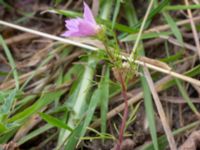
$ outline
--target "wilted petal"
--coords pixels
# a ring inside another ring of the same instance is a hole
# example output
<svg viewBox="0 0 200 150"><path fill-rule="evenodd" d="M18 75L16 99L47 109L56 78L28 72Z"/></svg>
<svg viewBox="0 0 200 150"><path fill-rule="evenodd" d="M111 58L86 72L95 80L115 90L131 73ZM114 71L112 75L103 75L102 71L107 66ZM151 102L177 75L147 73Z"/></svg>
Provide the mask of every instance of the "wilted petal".
<svg viewBox="0 0 200 150"><path fill-rule="evenodd" d="M84 20L88 21L94 24L96 24L96 22L92 13L91 10L88 5L84 2L84 15L83 13Z"/></svg>

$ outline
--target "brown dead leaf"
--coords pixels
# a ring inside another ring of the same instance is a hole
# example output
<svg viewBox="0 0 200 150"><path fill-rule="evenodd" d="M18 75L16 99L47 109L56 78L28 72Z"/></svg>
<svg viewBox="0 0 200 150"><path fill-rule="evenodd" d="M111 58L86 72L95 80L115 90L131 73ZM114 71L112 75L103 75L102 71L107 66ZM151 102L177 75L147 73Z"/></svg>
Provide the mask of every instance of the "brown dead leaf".
<svg viewBox="0 0 200 150"><path fill-rule="evenodd" d="M7 39L6 40L6 44L10 45L11 44L21 42L25 40L27 40L25 41L33 39L39 36L37 35L36 35L28 33L22 33L24 34L16 35Z"/></svg>
<svg viewBox="0 0 200 150"><path fill-rule="evenodd" d="M22 62L17 63L17 68L22 68L34 66L38 64L41 60L47 56L49 48L54 44L51 43L49 44L44 48L39 51L36 52L30 59L22 61Z"/></svg>
<svg viewBox="0 0 200 150"><path fill-rule="evenodd" d="M200 144L200 130L198 131L194 131L188 138L179 148L179 150L196 150Z"/></svg>
<svg viewBox="0 0 200 150"><path fill-rule="evenodd" d="M4 144L2 147L3 150L19 150L18 145L17 147L17 143L16 143L12 141L7 144ZM0 148L1 148L1 147L0 146Z"/></svg>
<svg viewBox="0 0 200 150"><path fill-rule="evenodd" d="M121 149L122 150L133 150L135 145L134 141L130 139L126 139L122 142ZM115 150L116 148L116 146L115 146L110 150Z"/></svg>
<svg viewBox="0 0 200 150"><path fill-rule="evenodd" d="M41 121L41 119L38 114L33 115L24 125L21 126L21 127L15 135L14 139L12 140L16 142L18 141L24 136L36 125ZM45 107L43 110L46 109Z"/></svg>
<svg viewBox="0 0 200 150"><path fill-rule="evenodd" d="M171 70L171 67L170 67L165 63L158 60L152 59L147 57L143 57L143 56L139 58L140 61L150 64L157 66L161 68L168 69L166 70Z"/></svg>

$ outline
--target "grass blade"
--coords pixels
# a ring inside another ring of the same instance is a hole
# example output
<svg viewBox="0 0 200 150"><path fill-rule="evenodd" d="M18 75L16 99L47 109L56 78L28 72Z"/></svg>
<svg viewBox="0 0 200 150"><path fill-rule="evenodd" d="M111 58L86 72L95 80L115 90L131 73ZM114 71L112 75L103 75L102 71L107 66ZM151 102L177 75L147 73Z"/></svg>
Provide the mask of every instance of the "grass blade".
<svg viewBox="0 0 200 150"><path fill-rule="evenodd" d="M0 34L0 44L2 45L6 55L11 66L13 73L13 74L15 81L16 89L19 89L19 80L18 73L17 72L15 63L11 53L4 40Z"/></svg>
<svg viewBox="0 0 200 150"><path fill-rule="evenodd" d="M35 137L45 132L46 131L47 131L52 128L52 125L47 124L33 131L20 139L18 143L17 141L18 146L19 146L25 143Z"/></svg>
<svg viewBox="0 0 200 150"><path fill-rule="evenodd" d="M106 133L106 127L107 129L106 122L107 121L106 117L108 110L109 94L109 69L108 67L106 68L105 77L103 77L102 82L100 87L102 91L101 98L101 104L100 102L101 108L101 131L102 133Z"/></svg>
<svg viewBox="0 0 200 150"><path fill-rule="evenodd" d="M192 102L190 98L187 93L187 92L183 86L181 81L177 79L175 79L176 85L177 85L180 92L184 99L187 103L191 110L198 116L200 116L200 114L195 106Z"/></svg>
<svg viewBox="0 0 200 150"><path fill-rule="evenodd" d="M16 114L10 118L9 117L8 122L10 122L10 123L15 121L19 122L22 121L28 117L36 112L43 107L49 104L59 97L64 93L60 91L54 91L56 92L47 93L43 94L34 104L22 111Z"/></svg>
<svg viewBox="0 0 200 150"><path fill-rule="evenodd" d="M50 124L54 126L59 128L63 128L70 131L73 131L72 128L71 128L66 124L64 123L60 120L47 114L43 113L39 113L40 117Z"/></svg>
<svg viewBox="0 0 200 150"><path fill-rule="evenodd" d="M96 59L92 57L89 58L83 74L79 83L75 83L78 85L76 87L71 94L71 99L69 100L73 103L72 110L72 114L71 112L68 120L68 124L71 128L75 128L77 125L78 124L73 121L75 120L79 120L83 118L83 111L87 109L87 99L90 91L91 83L92 85L93 76L96 65ZM62 141L64 140L70 137L68 136L74 132L74 131L71 133L69 131L63 130L61 130L60 133L58 146L56 147L60 147L63 142L66 142L65 144L68 142L66 141Z"/></svg>
<svg viewBox="0 0 200 150"><path fill-rule="evenodd" d="M164 12L165 10L170 11L176 11L181 10L194 9L199 9L200 7L200 5L193 5L195 4L187 6L185 5L178 5L172 6L174 5L169 5L164 8Z"/></svg>
<svg viewBox="0 0 200 150"><path fill-rule="evenodd" d="M5 98L5 100L3 104L0 108L0 122L4 122L4 119L5 121L8 117L11 111L11 109L15 100L16 93L16 89L15 89L11 91L7 98Z"/></svg>
<svg viewBox="0 0 200 150"><path fill-rule="evenodd" d="M114 28L117 17L120 9L120 6L121 0L116 0L116 5L114 11L114 13L112 21L112 30Z"/></svg>
<svg viewBox="0 0 200 150"><path fill-rule="evenodd" d="M183 42L183 38L181 33L176 24L176 23L172 18L167 12L163 12L163 14L167 23L168 23L172 31L172 32L180 43L182 44Z"/></svg>
<svg viewBox="0 0 200 150"><path fill-rule="evenodd" d="M176 144L170 128L166 118L166 116L164 112L163 108L158 95L156 91L155 87L149 72L147 68L145 66L144 69L144 73L146 77L148 84L148 85L151 90L151 92L153 96L155 104L157 108L157 110L159 114L162 124L163 127L169 143L170 149L174 150L178 149L176 148Z"/></svg>

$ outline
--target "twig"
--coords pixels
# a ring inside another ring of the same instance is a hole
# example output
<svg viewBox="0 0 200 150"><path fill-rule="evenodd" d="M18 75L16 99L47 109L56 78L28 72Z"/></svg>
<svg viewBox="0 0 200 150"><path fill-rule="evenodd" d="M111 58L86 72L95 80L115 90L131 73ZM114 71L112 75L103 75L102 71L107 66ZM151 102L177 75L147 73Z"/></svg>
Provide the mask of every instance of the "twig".
<svg viewBox="0 0 200 150"><path fill-rule="evenodd" d="M154 99L155 104L157 108L157 110L159 114L162 124L168 140L169 144L171 150L175 150L177 149L175 141L171 130L167 121L166 116L165 114L161 103L153 82L149 72L147 68L144 65L144 73L146 77L148 84Z"/></svg>
<svg viewBox="0 0 200 150"><path fill-rule="evenodd" d="M44 37L54 40L69 44L76 46L77 46L88 49L95 51L99 49L96 48L88 45L82 44L80 43L72 40L59 37L52 35L42 32L34 30L27 28L17 25L10 23L0 20L0 24L14 28L22 31L27 32L38 35Z"/></svg>
<svg viewBox="0 0 200 150"><path fill-rule="evenodd" d="M191 51L197 52L197 48L194 46L190 44L186 43L185 42L181 43L179 41L172 37L162 36L160 37L169 41L168 42L180 47L185 48L189 49L187 50L193 50Z"/></svg>
<svg viewBox="0 0 200 150"><path fill-rule="evenodd" d="M157 26L145 31L144 33L154 32L157 31L155 32L160 31L158 32L164 31L170 29L170 27L167 23L167 25L161 25ZM175 24L178 26L180 26L190 23L190 19L186 19L184 20L179 21ZM194 16L193 21L198 22L200 21L200 17L198 16L199 17L195 17Z"/></svg>
<svg viewBox="0 0 200 150"><path fill-rule="evenodd" d="M15 135L13 139L14 142L17 142L23 137L35 126L40 122L41 122L42 119L40 118L38 114L34 114L34 115L30 117L31 118L27 120L19 129ZM43 111L48 107L44 107L42 111Z"/></svg>
<svg viewBox="0 0 200 150"><path fill-rule="evenodd" d="M190 83L194 84L198 86L200 86L200 81L196 79L190 77L177 73L170 70L164 69L160 67L150 64L146 63L141 61L135 60L135 63L141 66L145 66L149 68L163 73L168 74L179 79L181 79ZM124 58L124 57L123 55L122 58L123 58L126 60L129 58ZM132 58L131 60L128 61L133 62Z"/></svg>
<svg viewBox="0 0 200 150"><path fill-rule="evenodd" d="M199 60L200 58L200 44L197 31L196 32L196 27L194 22L193 19L192 13L190 9L187 10L187 11L189 18L192 29L192 30L194 37L195 43L197 48L197 52L199 56ZM186 6L190 5L189 4L188 0L185 0Z"/></svg>
<svg viewBox="0 0 200 150"><path fill-rule="evenodd" d="M179 97L176 97L167 96L163 97L160 97L160 100L171 103L176 104L182 104L187 103L183 98ZM200 98L190 98L193 104L194 103L200 103Z"/></svg>
<svg viewBox="0 0 200 150"><path fill-rule="evenodd" d="M28 33L22 33L24 34L17 35L13 37L9 38L5 40L6 44L10 45L11 44L20 42L24 40L28 40L38 37L38 35L36 35Z"/></svg>

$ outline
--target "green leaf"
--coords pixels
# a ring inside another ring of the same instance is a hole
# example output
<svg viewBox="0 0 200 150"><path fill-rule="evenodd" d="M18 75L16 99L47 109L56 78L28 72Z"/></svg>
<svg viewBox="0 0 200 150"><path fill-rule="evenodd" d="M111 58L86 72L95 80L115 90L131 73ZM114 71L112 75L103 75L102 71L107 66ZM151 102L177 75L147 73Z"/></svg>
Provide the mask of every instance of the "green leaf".
<svg viewBox="0 0 200 150"><path fill-rule="evenodd" d="M4 125L5 124L0 123L0 133L5 132L9 129Z"/></svg>
<svg viewBox="0 0 200 150"><path fill-rule="evenodd" d="M100 94L101 98L99 99L101 99L100 103L101 107L101 131L102 133L106 133L107 125L106 127L107 115L108 110L109 94L109 67L106 68L105 76L103 77L99 88L101 89L101 96Z"/></svg>
<svg viewBox="0 0 200 150"><path fill-rule="evenodd" d="M65 0L54 0L55 5L57 5L64 1Z"/></svg>
<svg viewBox="0 0 200 150"><path fill-rule="evenodd" d="M163 9L169 4L171 0L164 0L162 1L153 9L152 10L149 14L147 20L146 25L150 25L149 24L149 20L150 22L152 18L161 12L162 12ZM139 29L142 23L143 19L139 20L141 21L136 21L137 20L135 16L132 19L134 19L127 22L131 23L134 21L134 22L133 26L132 23L131 26L132 30L134 30L136 31L131 33L134 33L138 32L138 27ZM128 34L126 34L131 32L126 32L128 33L121 33L123 34L119 35L119 39L126 38L124 37L128 36ZM127 1L128 4L133 7L131 3L129 2L131 1ZM135 14L135 10L132 10L133 14ZM129 18L127 19L131 19L131 18ZM148 26L144 26L146 27Z"/></svg>
<svg viewBox="0 0 200 150"><path fill-rule="evenodd" d="M4 100L5 102L6 96L4 93L5 92L0 91L0 102L1 104Z"/></svg>
<svg viewBox="0 0 200 150"><path fill-rule="evenodd" d="M180 43L182 44L183 42L183 38L181 33L176 24L176 23L172 18L167 12L163 12L163 14L172 31L175 36Z"/></svg>
<svg viewBox="0 0 200 150"><path fill-rule="evenodd" d="M120 8L121 0L116 0L116 5L115 6L114 13L112 21L112 30L114 28L116 21L117 17L119 13Z"/></svg>
<svg viewBox="0 0 200 150"><path fill-rule="evenodd" d="M97 61L98 60L94 57L92 56L88 58L88 62L86 66L85 65L85 70L81 78L78 83L74 83L76 88L72 90L72 93L70 93L70 96L67 102L69 101L71 102L67 103L69 107L69 103L71 106L72 112L70 113L68 121L68 125L73 128L77 126L77 122L81 119L83 118L84 112L87 108L88 107L87 103L87 99L90 93L91 85L92 85L93 77ZM67 138L70 134L69 131L63 130L60 131L59 141L58 148L62 142L63 144L63 140ZM73 104L73 105L70 104L74 103Z"/></svg>
<svg viewBox="0 0 200 150"><path fill-rule="evenodd" d="M180 92L184 99L187 103L190 108L195 114L199 115L199 113L197 109L193 103L192 102L190 98L187 93L187 92L183 86L181 81L177 79L175 79L175 81L177 85Z"/></svg>
<svg viewBox="0 0 200 150"><path fill-rule="evenodd" d="M95 110L97 105L98 105L99 101L100 101L101 89L99 89L99 88L95 90L91 98L91 100L87 110L86 118L84 120L83 126L81 131L80 136L83 137L85 133L87 128L91 121Z"/></svg>
<svg viewBox="0 0 200 150"><path fill-rule="evenodd" d="M175 11L180 10L195 9L199 9L200 7L200 5L196 4L198 5L187 5L189 6L185 5L170 5L165 7L164 10L165 11L166 10L171 11L171 10Z"/></svg>
<svg viewBox="0 0 200 150"><path fill-rule="evenodd" d="M100 82L98 87L94 92L91 98L89 106L88 106L86 118L85 117L82 129L80 136L83 137L86 131L86 130L90 123L94 114L95 110L97 106L100 101L100 100L104 100L104 101L108 102L108 94L109 96L108 87L108 80L109 70L107 70L105 79L103 76L101 81L102 82ZM103 117L105 117L104 119L106 119L106 116ZM108 105L108 103L105 104ZM107 105L106 107L108 107ZM103 120L105 121L107 120ZM105 98L107 99L104 99Z"/></svg>
<svg viewBox="0 0 200 150"><path fill-rule="evenodd" d="M178 52L173 55L169 55L171 56L167 57L159 59L161 61L166 62L164 63L169 63L174 62L182 58L183 58L183 53L182 52Z"/></svg>
<svg viewBox="0 0 200 150"><path fill-rule="evenodd" d="M147 82L145 77L143 76L142 75L141 80L144 93L144 97L145 113L146 113L149 126L152 139L154 144L154 148L157 150L158 150L158 145L157 136L156 132L157 134L155 122L154 111L152 99L150 90L148 86L146 86L146 84Z"/></svg>
<svg viewBox="0 0 200 150"><path fill-rule="evenodd" d="M8 142L8 140L12 138L13 137L17 130L18 129L14 129L12 130L11 130L0 136L0 144L4 144Z"/></svg>
<svg viewBox="0 0 200 150"><path fill-rule="evenodd" d="M23 144L37 136L45 132L46 131L47 131L52 128L53 128L53 126L49 124L47 124L43 126L38 128L39 129L36 129L33 131L29 133L20 139L18 143L17 141L18 146L22 145Z"/></svg>
<svg viewBox="0 0 200 150"><path fill-rule="evenodd" d="M83 123L78 124L77 126L73 131L68 138L68 140L66 143L67 143L64 147L65 150L74 150L76 147L78 141L80 137L80 135L83 125ZM62 141L66 141L67 139L65 139Z"/></svg>
<svg viewBox="0 0 200 150"><path fill-rule="evenodd" d="M19 121L19 122L22 121L28 117L35 113L37 113L38 109L39 110L46 105L47 105L52 102L63 94L63 92L59 91L54 91L56 92L47 93L43 94L33 105L27 108L21 112L18 113L12 117L8 119L8 122Z"/></svg>
<svg viewBox="0 0 200 150"><path fill-rule="evenodd" d="M13 7L9 4L4 1L5 0L0 0L0 4L6 8L10 10L13 10Z"/></svg>
<svg viewBox="0 0 200 150"><path fill-rule="evenodd" d="M15 63L11 53L4 40L2 36L0 34L0 43L3 47L3 48L8 60L9 60L10 65L12 69L15 82L16 88L17 89L19 89L19 80L18 73L17 72Z"/></svg>
<svg viewBox="0 0 200 150"><path fill-rule="evenodd" d="M112 12L112 8L114 1L112 0L108 0L110 1L102 1L100 13L101 19L108 20L110 19L110 16Z"/></svg>
<svg viewBox="0 0 200 150"><path fill-rule="evenodd" d="M0 71L0 76L7 76L9 74L6 72Z"/></svg>
<svg viewBox="0 0 200 150"><path fill-rule="evenodd" d="M12 90L8 96L9 97L6 97L4 102L2 106L0 108L0 122L7 118L7 117L9 114L13 105L13 103L14 103L17 90L15 89L13 90Z"/></svg>
<svg viewBox="0 0 200 150"><path fill-rule="evenodd" d="M73 131L73 129L71 128L66 124L62 121L56 118L44 113L39 113L39 114L42 118L43 119L50 124L59 128L63 128L70 131Z"/></svg>
<svg viewBox="0 0 200 150"><path fill-rule="evenodd" d="M153 32L149 33L144 33L141 35L140 40L142 40L156 38L163 36L168 36L172 34L172 32ZM135 41L137 39L138 35L139 34L131 34L126 37L121 39L122 43L123 42Z"/></svg>
<svg viewBox="0 0 200 150"><path fill-rule="evenodd" d="M158 4L156 8L153 9L150 13L148 17L148 20L153 18L153 17L159 13L169 4L171 0L164 0L162 1ZM141 20L140 22L142 22Z"/></svg>
<svg viewBox="0 0 200 150"><path fill-rule="evenodd" d="M52 9L55 11L59 14L62 15L69 17L80 17L83 15L81 13L73 12L75 11L64 10Z"/></svg>

